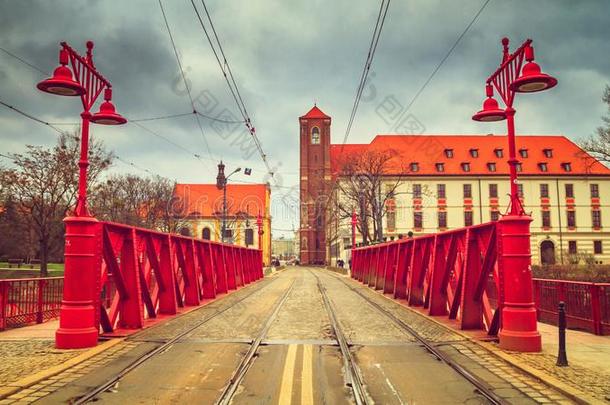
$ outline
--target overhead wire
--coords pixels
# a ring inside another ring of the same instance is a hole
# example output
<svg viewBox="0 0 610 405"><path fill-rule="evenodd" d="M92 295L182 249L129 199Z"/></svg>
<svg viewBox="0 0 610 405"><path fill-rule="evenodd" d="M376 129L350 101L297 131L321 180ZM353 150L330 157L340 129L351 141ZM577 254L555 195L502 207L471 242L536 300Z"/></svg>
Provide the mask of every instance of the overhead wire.
<svg viewBox="0 0 610 405"><path fill-rule="evenodd" d="M162 2L162 0L158 0L158 1L162 14L169 37L180 72L191 104L196 121L201 133L203 141L208 153L209 157L212 158L212 153L199 118L199 114L196 114L196 110L193 97L192 98L191 90L188 84L177 49L175 43L167 18Z"/></svg>
<svg viewBox="0 0 610 405"><path fill-rule="evenodd" d="M204 0L201 0L206 16L212 30L217 45L215 46L210 35L199 10L194 1L190 0L197 18L204 32L206 38L223 75L231 94L244 120L245 125L256 147L269 175L274 179L274 172L269 163L259 138L256 133L256 129L253 125L238 87L234 76L221 44L220 40ZM218 52L218 50L222 56L222 62Z"/></svg>

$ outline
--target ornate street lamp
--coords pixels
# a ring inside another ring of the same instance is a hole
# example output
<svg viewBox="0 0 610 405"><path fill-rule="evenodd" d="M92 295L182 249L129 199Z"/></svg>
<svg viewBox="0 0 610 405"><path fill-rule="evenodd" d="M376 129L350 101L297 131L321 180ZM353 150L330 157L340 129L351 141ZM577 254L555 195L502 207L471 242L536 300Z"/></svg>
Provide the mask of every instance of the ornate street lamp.
<svg viewBox="0 0 610 405"><path fill-rule="evenodd" d="M540 66L534 62L534 52L531 39L526 40L513 54L509 54L509 39L505 37L502 41L503 49L503 57L501 65L486 81L486 94L487 98L483 104L483 109L472 116L475 121L489 122L507 120L509 149L510 187L510 215L524 215L524 211L520 201L518 193L517 166L514 123L515 112L513 105L515 93L528 93L542 91L553 87L558 83L555 78L541 72ZM506 106L505 110L500 109L493 95L494 86ZM523 67L524 59L528 62Z"/></svg>
<svg viewBox="0 0 610 405"><path fill-rule="evenodd" d="M526 40L514 53L509 54L509 38L502 38L503 56L501 65L486 81L486 99L481 110L472 117L473 120L487 122L507 120L509 150L510 188L510 205L508 215L502 216L497 224L496 235L498 246L497 267L500 277L499 303L497 310L500 316L499 331L500 347L510 350L537 352L541 350L541 337L537 329L537 312L534 304L531 267L531 254L530 225L532 218L526 215L518 195L517 167L513 101L516 93L528 93L542 91L554 87L557 83L556 79L541 72L539 65L534 62L534 53L531 39ZM494 87L507 107L502 111L493 96ZM523 67L524 59L528 62Z"/></svg>
<svg viewBox="0 0 610 405"><path fill-rule="evenodd" d="M53 77L46 79L37 84L37 89L51 94L63 96L80 96L84 111L81 113L82 123L81 150L79 164L79 184L77 202L74 212L75 216L90 217L87 206L87 169L89 165L88 157L89 135L89 122L107 125L117 125L124 124L128 121L114 110L115 108L111 101L112 94L110 82L99 73L94 65L92 52L94 44L91 40L86 43L87 51L85 57L81 56L65 42L61 42L62 48L59 53L59 67L55 69ZM105 101L100 108L100 112L91 115L90 110L103 90ZM72 65L72 69L68 68L68 63Z"/></svg>
<svg viewBox="0 0 610 405"><path fill-rule="evenodd" d="M37 88L44 92L61 96L80 97L83 106L81 132L78 193L76 206L72 215L64 219L66 229L65 236L65 263L63 295L60 316L59 327L56 333L56 347L64 349L71 349L96 346L99 330L99 311L94 305L96 292L91 286L99 285L99 271L102 260L99 249L99 222L90 215L87 206L87 179L89 139L89 122L107 125L117 125L126 123L126 119L116 112L111 100L112 94L110 82L99 73L95 67L92 52L94 45L92 41L88 41L86 56L81 56L66 43L62 41L59 56L60 66L54 70L53 76L37 84ZM101 104L99 113L92 115L90 111L103 90L105 102Z"/></svg>

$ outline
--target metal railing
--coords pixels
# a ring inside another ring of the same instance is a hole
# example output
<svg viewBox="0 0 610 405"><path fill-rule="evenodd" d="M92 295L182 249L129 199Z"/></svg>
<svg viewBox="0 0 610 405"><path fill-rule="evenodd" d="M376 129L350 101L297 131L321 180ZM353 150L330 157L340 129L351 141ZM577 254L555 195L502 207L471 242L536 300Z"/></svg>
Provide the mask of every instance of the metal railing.
<svg viewBox="0 0 610 405"><path fill-rule="evenodd" d="M599 335L610 335L610 283L598 283L545 279L533 279L534 294L538 315L538 320L545 323L556 325L558 317L558 303L564 301L568 328L584 330Z"/></svg>
<svg viewBox="0 0 610 405"><path fill-rule="evenodd" d="M61 304L63 285L63 277L48 277L46 278L6 279L0 279L0 330L27 325L34 323L40 323L58 316Z"/></svg>

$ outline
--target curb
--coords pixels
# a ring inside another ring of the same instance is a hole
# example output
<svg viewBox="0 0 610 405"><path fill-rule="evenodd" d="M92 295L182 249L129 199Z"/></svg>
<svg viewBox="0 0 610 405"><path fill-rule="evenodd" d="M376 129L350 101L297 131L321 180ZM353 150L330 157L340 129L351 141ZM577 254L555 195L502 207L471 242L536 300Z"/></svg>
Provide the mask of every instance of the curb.
<svg viewBox="0 0 610 405"><path fill-rule="evenodd" d="M516 368L550 386L577 403L584 404L598 404L603 405L608 403L591 396L564 383L552 376L546 374L516 359L509 354L500 349L495 347L489 343L478 340L458 330L452 328L433 318L419 312L411 308L376 290L366 287L382 297L404 308L417 315L459 335L505 361ZM363 284L358 282L350 277L344 276L355 282L359 285Z"/></svg>
<svg viewBox="0 0 610 405"><path fill-rule="evenodd" d="M36 384L41 381L58 374L111 348L122 342L125 339L113 339L101 343L94 347L60 364L38 372L8 384L0 388L0 400L5 398L31 386Z"/></svg>

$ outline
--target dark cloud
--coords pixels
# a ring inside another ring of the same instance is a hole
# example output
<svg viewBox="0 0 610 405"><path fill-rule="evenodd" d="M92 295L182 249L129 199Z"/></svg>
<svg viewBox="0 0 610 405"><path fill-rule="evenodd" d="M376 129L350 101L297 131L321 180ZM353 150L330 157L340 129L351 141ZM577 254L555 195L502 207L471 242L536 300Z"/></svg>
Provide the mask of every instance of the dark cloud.
<svg viewBox="0 0 610 405"><path fill-rule="evenodd" d="M298 118L315 102L333 118L333 142L341 141L379 6L377 2L332 1L213 1L207 3L270 163L282 173L284 186L298 183ZM610 46L607 1L580 2L547 0L543 1L492 1L410 110L428 133L504 133L503 125L475 123L469 119L483 101L485 78L496 68L501 56L500 38L509 36L514 47L530 36L535 41L536 57L544 69L559 79L558 87L547 93L521 97L516 101L518 133L563 134L576 139L592 134L606 110L600 99L604 85L610 81ZM58 41L65 40L81 51L86 40L94 39L96 66L113 82L115 103L120 111L132 118L190 112L190 102L183 92L175 57L156 1L25 1L2 2L0 6L0 36L4 47L50 73L57 63ZM391 126L375 112L381 102L391 97L405 107L484 1L424 1L392 2L373 67L373 74L350 137L351 142L367 142L377 133L387 132ZM230 165L254 166L253 180L261 180L265 170L256 152L245 159L239 132L220 131L210 120L201 119L210 150L209 154L193 116L142 124L203 157L204 164L181 150L131 124L118 128L93 127L93 134L127 160L183 182L214 181L216 159L227 159ZM165 7L198 107L214 115L225 109L235 114L236 109L189 3L164 1ZM34 88L43 75L0 52L0 98L49 121L72 122L78 119L78 102L45 95ZM3 108L0 112L2 152L21 151L25 143L48 144L54 142L55 132ZM277 212L278 227L287 228L299 222L294 213ZM116 172L134 169L117 163Z"/></svg>

